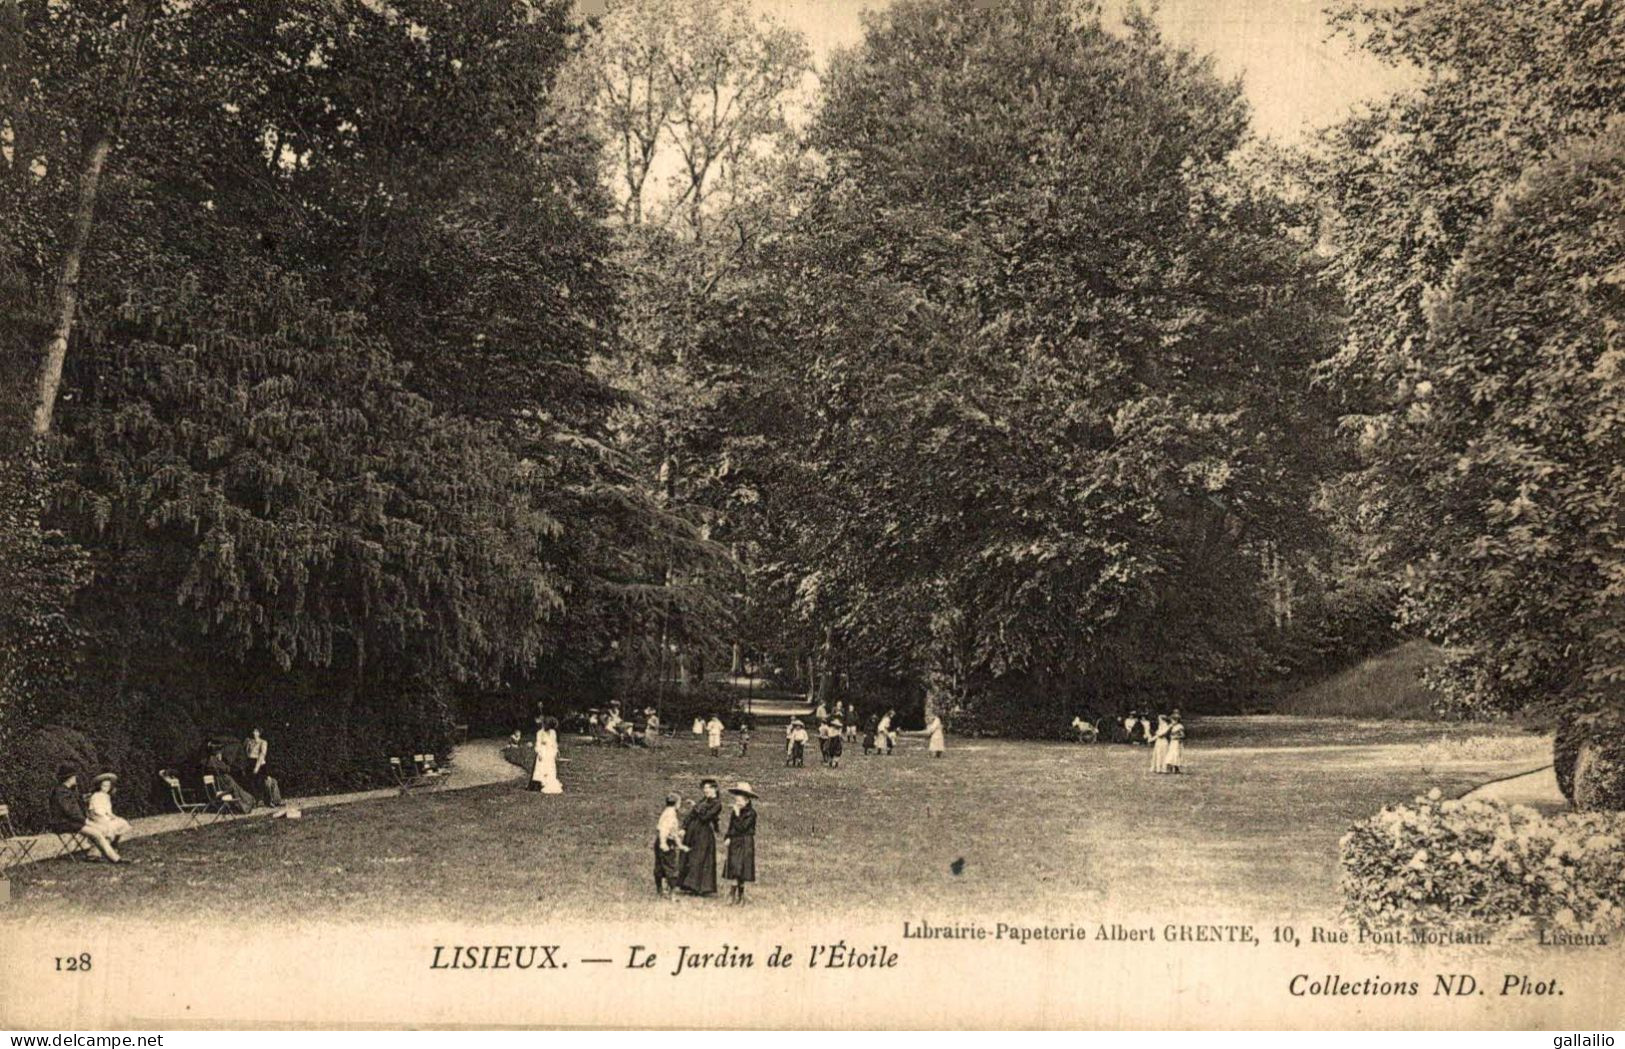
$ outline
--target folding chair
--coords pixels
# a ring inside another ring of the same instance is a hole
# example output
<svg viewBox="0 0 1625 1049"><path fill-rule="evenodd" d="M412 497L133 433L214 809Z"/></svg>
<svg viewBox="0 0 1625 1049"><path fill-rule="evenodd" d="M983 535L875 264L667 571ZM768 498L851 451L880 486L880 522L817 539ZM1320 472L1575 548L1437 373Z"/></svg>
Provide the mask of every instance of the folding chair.
<svg viewBox="0 0 1625 1049"><path fill-rule="evenodd" d="M413 788L423 785L415 770L409 771L400 757L390 757L389 762L391 774L395 781L401 795L407 795Z"/></svg>
<svg viewBox="0 0 1625 1049"><path fill-rule="evenodd" d="M413 760L420 782L434 790L444 783L445 771L436 766L433 754L413 754Z"/></svg>
<svg viewBox="0 0 1625 1049"><path fill-rule="evenodd" d="M213 822L217 822L221 819L234 814L232 806L236 804L237 800L234 794L228 791L223 791L218 788L215 776L206 774L202 777L206 795L209 799L206 810L214 816Z"/></svg>
<svg viewBox="0 0 1625 1049"><path fill-rule="evenodd" d="M8 805L0 804L0 870L7 869L27 862L37 842L35 838L18 836L11 818ZM14 851L15 859L6 858Z"/></svg>
<svg viewBox="0 0 1625 1049"><path fill-rule="evenodd" d="M61 854L71 860L88 861L93 858L93 854L97 854L89 839L77 831L53 831L60 844Z"/></svg>
<svg viewBox="0 0 1625 1049"><path fill-rule="evenodd" d="M439 763L435 754L428 753L423 756L423 766L426 774L434 777L443 785L449 777L452 771Z"/></svg>
<svg viewBox="0 0 1625 1049"><path fill-rule="evenodd" d="M201 815L208 807L206 802L189 800L177 773L170 769L159 770L159 777L169 788L172 803L178 812L187 817L187 827L199 826Z"/></svg>

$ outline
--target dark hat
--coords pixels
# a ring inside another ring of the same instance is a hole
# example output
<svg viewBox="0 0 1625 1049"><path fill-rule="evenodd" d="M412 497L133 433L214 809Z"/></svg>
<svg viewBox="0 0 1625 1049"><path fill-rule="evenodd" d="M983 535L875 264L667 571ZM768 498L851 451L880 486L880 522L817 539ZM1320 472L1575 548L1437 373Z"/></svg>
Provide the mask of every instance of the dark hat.
<svg viewBox="0 0 1625 1049"><path fill-rule="evenodd" d="M700 782L701 787L708 785L715 787L719 787L719 781L714 777L704 777Z"/></svg>
<svg viewBox="0 0 1625 1049"><path fill-rule="evenodd" d="M73 765L66 763L61 763L57 768L56 778L59 783L69 778L77 775L77 770Z"/></svg>

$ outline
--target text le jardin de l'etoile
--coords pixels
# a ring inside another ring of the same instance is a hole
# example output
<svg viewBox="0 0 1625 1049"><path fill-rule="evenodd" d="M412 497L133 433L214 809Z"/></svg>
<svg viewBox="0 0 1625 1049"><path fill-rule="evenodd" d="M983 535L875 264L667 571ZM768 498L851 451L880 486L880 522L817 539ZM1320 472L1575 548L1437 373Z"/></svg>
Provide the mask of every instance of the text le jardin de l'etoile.
<svg viewBox="0 0 1625 1049"><path fill-rule="evenodd" d="M643 945L629 945L622 960L613 958L566 957L561 945L435 945L429 967L433 970L562 970L570 968L616 967L641 971L662 971L673 977L700 970L757 968L758 953L723 944L717 949L702 950L685 944L677 946L675 955L663 948L659 953ZM768 969L787 969L797 966L813 969L896 969L899 955L887 945L858 947L840 940L833 943L817 944L793 951L779 944L766 953L761 964Z"/></svg>

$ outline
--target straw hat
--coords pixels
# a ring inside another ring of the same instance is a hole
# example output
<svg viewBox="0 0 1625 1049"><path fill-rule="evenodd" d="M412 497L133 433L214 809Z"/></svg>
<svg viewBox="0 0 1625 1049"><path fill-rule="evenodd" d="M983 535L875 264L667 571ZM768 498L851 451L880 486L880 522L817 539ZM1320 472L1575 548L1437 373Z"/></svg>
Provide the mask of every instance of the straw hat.
<svg viewBox="0 0 1625 1049"><path fill-rule="evenodd" d="M112 772L104 772L94 777L92 781L93 785L100 785L103 781L112 782L116 782L119 778L117 774Z"/></svg>
<svg viewBox="0 0 1625 1049"><path fill-rule="evenodd" d="M759 795L753 791L750 784L746 781L739 781L735 787L729 789L730 794L756 799Z"/></svg>

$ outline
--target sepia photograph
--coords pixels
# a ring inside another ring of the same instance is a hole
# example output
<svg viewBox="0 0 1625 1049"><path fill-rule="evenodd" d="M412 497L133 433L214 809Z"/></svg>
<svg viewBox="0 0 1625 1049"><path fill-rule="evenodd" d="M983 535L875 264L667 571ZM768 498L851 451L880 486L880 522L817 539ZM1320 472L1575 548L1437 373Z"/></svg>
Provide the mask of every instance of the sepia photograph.
<svg viewBox="0 0 1625 1049"><path fill-rule="evenodd" d="M0 0L0 1030L48 1032L523 1030L1561 1031L1570 1048L1613 1046L1625 1006L1625 0Z"/></svg>

